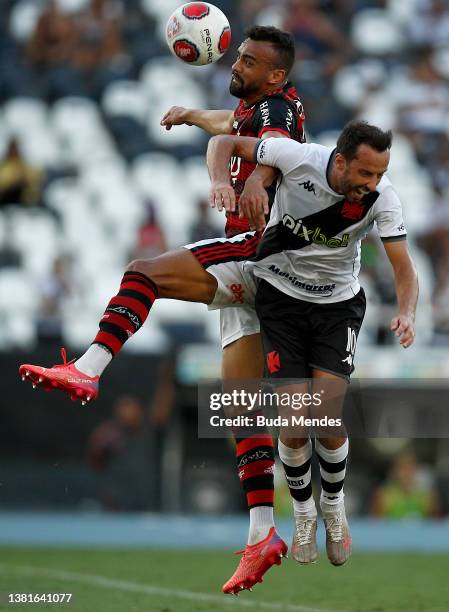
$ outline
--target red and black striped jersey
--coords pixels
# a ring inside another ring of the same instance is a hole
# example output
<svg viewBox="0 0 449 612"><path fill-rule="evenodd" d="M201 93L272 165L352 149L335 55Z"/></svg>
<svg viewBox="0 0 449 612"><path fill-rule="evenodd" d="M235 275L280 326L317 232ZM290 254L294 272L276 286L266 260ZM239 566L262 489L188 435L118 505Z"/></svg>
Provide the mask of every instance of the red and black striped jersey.
<svg viewBox="0 0 449 612"><path fill-rule="evenodd" d="M246 106L242 100L234 112L234 122L231 134L242 136L250 136L260 138L266 131L277 131L288 137L301 142L305 142L304 125L305 118L303 108L295 88L289 81L284 87L265 96L250 106ZM231 160L230 170L232 183L236 194L237 204L246 180L256 167L255 163L244 161L234 156ZM237 211L233 213L227 213L226 236L230 237L249 230L249 225L247 219L240 219ZM274 183L268 190L271 205L274 198L275 186Z"/></svg>

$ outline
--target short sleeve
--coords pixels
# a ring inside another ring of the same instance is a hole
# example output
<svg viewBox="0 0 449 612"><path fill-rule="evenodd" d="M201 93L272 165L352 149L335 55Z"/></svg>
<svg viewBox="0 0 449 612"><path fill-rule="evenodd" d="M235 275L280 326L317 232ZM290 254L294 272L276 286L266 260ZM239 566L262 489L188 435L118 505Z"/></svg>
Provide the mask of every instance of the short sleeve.
<svg viewBox="0 0 449 612"><path fill-rule="evenodd" d="M256 162L262 165L268 165L279 169L284 176L290 172L304 161L309 145L299 143L293 140L284 138L268 138L260 141L256 151Z"/></svg>
<svg viewBox="0 0 449 612"><path fill-rule="evenodd" d="M279 97L268 98L259 104L254 121L254 130L260 139L264 133L268 131L276 131L281 133L287 137L292 137L296 129L296 119L291 107L285 100Z"/></svg>
<svg viewBox="0 0 449 612"><path fill-rule="evenodd" d="M406 231L402 211L402 206L399 198L392 187L388 187L381 194L375 204L375 220L380 239L385 242L406 239L407 232Z"/></svg>

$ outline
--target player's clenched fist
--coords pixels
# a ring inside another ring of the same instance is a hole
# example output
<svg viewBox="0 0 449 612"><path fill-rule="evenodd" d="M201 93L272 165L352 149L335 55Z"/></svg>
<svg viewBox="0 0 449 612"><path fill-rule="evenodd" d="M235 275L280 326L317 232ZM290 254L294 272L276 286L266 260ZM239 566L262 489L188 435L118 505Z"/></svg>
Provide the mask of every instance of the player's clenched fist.
<svg viewBox="0 0 449 612"><path fill-rule="evenodd" d="M407 348L413 344L415 337L415 330L414 321L412 317L405 315L400 315L393 318L390 325L390 329L394 333L396 337L400 338L399 342L404 347L402 348Z"/></svg>
<svg viewBox="0 0 449 612"><path fill-rule="evenodd" d="M233 187L228 183L216 182L211 185L209 196L209 202L211 207L216 208L220 211L224 209L229 212L235 211L235 193Z"/></svg>
<svg viewBox="0 0 449 612"><path fill-rule="evenodd" d="M166 130L170 130L173 125L184 125L182 124L193 125L187 121L187 118L189 110L183 107L173 106L167 112L163 117L160 123L161 125L166 127Z"/></svg>

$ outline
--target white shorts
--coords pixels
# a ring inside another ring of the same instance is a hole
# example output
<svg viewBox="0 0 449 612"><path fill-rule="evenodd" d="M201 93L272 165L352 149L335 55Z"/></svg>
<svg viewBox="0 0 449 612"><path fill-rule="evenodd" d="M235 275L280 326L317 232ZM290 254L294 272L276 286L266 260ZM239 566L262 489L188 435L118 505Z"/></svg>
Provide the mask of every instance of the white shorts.
<svg viewBox="0 0 449 612"><path fill-rule="evenodd" d="M244 268L244 262L255 254L259 239L254 232L249 232L230 238L221 238L205 240L184 246L192 252L204 268L217 279L218 286L213 302L207 307L211 310L222 309L220 313L221 335L223 348L241 337L254 334L260 331L259 321L254 309L254 302L257 285L254 275Z"/></svg>

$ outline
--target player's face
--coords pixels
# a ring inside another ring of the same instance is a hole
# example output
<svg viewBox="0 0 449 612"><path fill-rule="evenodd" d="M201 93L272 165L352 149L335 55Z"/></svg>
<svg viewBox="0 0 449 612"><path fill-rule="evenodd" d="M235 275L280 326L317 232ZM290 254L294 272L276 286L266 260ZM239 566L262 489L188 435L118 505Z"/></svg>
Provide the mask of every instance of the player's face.
<svg viewBox="0 0 449 612"><path fill-rule="evenodd" d="M336 162L338 173L338 182L339 186L338 191L346 196L349 201L360 201L365 195L376 190L377 186L382 178L388 167L390 155L389 150L383 152L379 152L367 145L363 144L358 147L357 156L349 162L341 155L337 153Z"/></svg>
<svg viewBox="0 0 449 612"><path fill-rule="evenodd" d="M276 50L269 42L255 41L247 39L239 47L236 60L232 67L232 75L230 85L230 93L234 96L244 100L260 97L264 95L274 85L273 81L279 71L275 69L277 57Z"/></svg>

